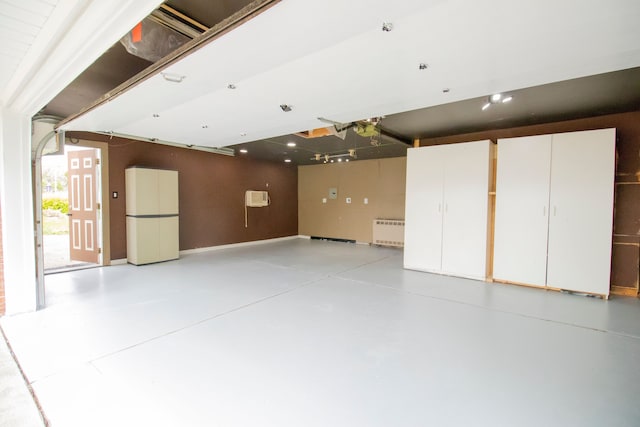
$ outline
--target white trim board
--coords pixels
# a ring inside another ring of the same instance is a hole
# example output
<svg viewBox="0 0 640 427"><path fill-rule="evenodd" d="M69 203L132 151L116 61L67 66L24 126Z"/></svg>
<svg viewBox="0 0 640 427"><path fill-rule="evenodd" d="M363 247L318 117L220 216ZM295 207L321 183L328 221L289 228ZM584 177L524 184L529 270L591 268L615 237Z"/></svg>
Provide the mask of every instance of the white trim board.
<svg viewBox="0 0 640 427"><path fill-rule="evenodd" d="M187 255L207 252L227 249L241 247L252 246L291 240L298 239L310 239L310 236L302 235L296 235L292 236L288 236L284 237L237 243L207 247L183 250L178 253L181 255ZM121 259L112 259L110 265L124 265L128 263L126 258Z"/></svg>
<svg viewBox="0 0 640 427"><path fill-rule="evenodd" d="M301 238L309 238L305 236L296 235L284 237L268 239L255 241L244 242L222 245L200 248L179 251L180 255L187 255L219 250L241 247L252 246L282 241L286 241Z"/></svg>

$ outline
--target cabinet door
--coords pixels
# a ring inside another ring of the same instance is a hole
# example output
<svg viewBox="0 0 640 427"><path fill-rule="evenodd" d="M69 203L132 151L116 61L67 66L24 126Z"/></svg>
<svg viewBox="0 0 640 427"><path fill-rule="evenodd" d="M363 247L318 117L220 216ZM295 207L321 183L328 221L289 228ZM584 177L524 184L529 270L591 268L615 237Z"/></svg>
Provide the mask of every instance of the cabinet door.
<svg viewBox="0 0 640 427"><path fill-rule="evenodd" d="M145 218L127 217L126 223L127 229L127 258L128 262L137 265L152 263L158 261L160 237L158 231L158 225L157 218Z"/></svg>
<svg viewBox="0 0 640 427"><path fill-rule="evenodd" d="M129 168L125 170L126 190L126 215L150 215L157 214L158 202L158 185L157 170L141 168Z"/></svg>
<svg viewBox="0 0 640 427"><path fill-rule="evenodd" d="M528 137L504 139L498 141L498 159L497 166L493 275L494 279L540 286L545 286L546 282L550 171L551 163L551 148L552 134Z"/></svg>
<svg viewBox="0 0 640 427"><path fill-rule="evenodd" d="M615 166L615 129L578 132L553 135L552 151L549 236L548 253L547 282L548 286L569 290L608 295L610 282L611 243L612 239L613 198Z"/></svg>
<svg viewBox="0 0 640 427"><path fill-rule="evenodd" d="M179 258L179 216L173 216L171 217L167 217L155 218L157 226L158 242L158 256L157 261L162 261L173 260Z"/></svg>
<svg viewBox="0 0 640 427"><path fill-rule="evenodd" d="M442 190L444 163L444 152L442 146L409 148L407 158L405 224L404 264L405 268L429 271L439 271L441 267L442 219Z"/></svg>
<svg viewBox="0 0 640 427"><path fill-rule="evenodd" d="M179 213L178 181L178 172L171 170L157 170L157 185L158 201L157 214L168 215L175 215Z"/></svg>
<svg viewBox="0 0 640 427"><path fill-rule="evenodd" d="M491 142L487 140L446 146L447 152L444 177L444 203L442 253L442 271L449 274L484 279L486 275L486 264L487 242L489 174L491 160L490 155Z"/></svg>

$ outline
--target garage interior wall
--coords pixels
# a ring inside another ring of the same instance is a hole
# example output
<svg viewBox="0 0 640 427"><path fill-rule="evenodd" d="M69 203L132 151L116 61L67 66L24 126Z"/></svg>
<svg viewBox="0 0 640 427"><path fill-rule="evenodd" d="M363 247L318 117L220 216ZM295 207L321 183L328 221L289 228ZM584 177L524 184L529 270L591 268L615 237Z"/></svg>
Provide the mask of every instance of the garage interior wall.
<svg viewBox="0 0 640 427"><path fill-rule="evenodd" d="M120 138L80 133L66 133L71 138L101 140L109 143L109 179L111 259L126 259L125 169L131 166L139 166L175 170L179 172L180 249L185 250L298 235L297 212L297 170L295 166L247 159L240 156L235 157ZM271 199L271 206L259 208L248 208L248 228L244 222L244 199L246 190L257 190L268 191ZM118 193L117 198L113 198L114 191Z"/></svg>
<svg viewBox="0 0 640 427"><path fill-rule="evenodd" d="M299 166L298 171L299 231L300 235L352 240L365 243L372 243L372 221L377 218L394 219L404 219L406 157L373 160L367 160L306 166ZM334 200L329 196L330 189L337 189L337 196ZM351 203L346 202L347 197L351 199Z"/></svg>
<svg viewBox="0 0 640 427"><path fill-rule="evenodd" d="M477 140L505 138L616 127L617 131L616 149L617 153L617 162L615 182L614 229L612 256L612 271L611 278L612 292L637 296L640 255L640 111L626 113L607 115L583 119L497 130L464 134L439 138L425 138L420 141L421 146L473 141Z"/></svg>
<svg viewBox="0 0 640 427"><path fill-rule="evenodd" d="M306 235L371 242L371 221L376 218L404 218L406 158L397 158L306 166L298 168L282 165L116 138L101 137L110 146L110 192L118 191L118 199L111 199L111 247L113 259L126 258L124 203L124 169L129 166L138 165L180 170L181 250L301 234ZM619 292L637 296L640 258L640 139L640 111L582 119L443 137L421 139L421 146L479 140L504 138L615 127L617 131L617 166L616 170L612 267L612 287ZM245 229L243 221L243 196L246 189L269 191L273 204L267 208L252 208L249 213L249 228ZM337 199L331 199L328 192L332 188L337 189ZM88 139L88 134L69 135ZM345 203L347 196L351 198L352 204Z"/></svg>
<svg viewBox="0 0 640 427"><path fill-rule="evenodd" d="M385 159L316 165L299 167L299 232L303 235L353 240L370 243L372 236L372 218L404 218L404 194L406 167L406 158ZM614 226L611 285L614 293L637 296L640 258L640 111L505 129L463 134L438 138L426 138L421 140L421 146L504 138L597 129L612 127L617 128L617 163L615 184ZM338 193L335 201L329 198L329 188L336 188ZM368 206L363 203L365 196L370 200ZM353 200L351 204L346 203L347 196Z"/></svg>

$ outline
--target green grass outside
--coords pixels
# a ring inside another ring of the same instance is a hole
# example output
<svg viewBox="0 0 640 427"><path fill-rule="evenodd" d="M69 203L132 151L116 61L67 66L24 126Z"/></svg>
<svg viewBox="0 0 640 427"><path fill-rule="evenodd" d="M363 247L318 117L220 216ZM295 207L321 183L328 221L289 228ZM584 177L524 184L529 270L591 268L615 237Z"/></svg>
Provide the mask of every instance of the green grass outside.
<svg viewBox="0 0 640 427"><path fill-rule="evenodd" d="M43 235L64 235L68 234L69 230L69 218L65 215L53 216L49 216L43 215Z"/></svg>

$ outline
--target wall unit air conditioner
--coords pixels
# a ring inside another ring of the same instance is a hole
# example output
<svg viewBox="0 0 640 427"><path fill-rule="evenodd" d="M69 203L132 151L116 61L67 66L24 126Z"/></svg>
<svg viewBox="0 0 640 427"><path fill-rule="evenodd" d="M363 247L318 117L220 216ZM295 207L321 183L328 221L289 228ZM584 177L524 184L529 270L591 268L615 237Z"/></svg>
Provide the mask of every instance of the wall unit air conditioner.
<svg viewBox="0 0 640 427"><path fill-rule="evenodd" d="M250 207L264 207L269 205L269 196L267 191L256 191L248 190L245 194L245 206Z"/></svg>

